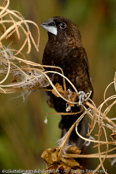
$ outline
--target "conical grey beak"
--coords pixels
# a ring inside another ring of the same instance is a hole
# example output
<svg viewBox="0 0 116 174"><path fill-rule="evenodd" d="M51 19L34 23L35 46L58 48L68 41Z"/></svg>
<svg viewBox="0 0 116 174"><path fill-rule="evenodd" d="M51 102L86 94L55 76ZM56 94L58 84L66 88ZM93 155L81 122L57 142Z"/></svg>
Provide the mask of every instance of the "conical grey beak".
<svg viewBox="0 0 116 174"><path fill-rule="evenodd" d="M57 35L57 28L53 19L54 18L51 18L41 24L42 27L46 29L49 33L51 33L55 35Z"/></svg>

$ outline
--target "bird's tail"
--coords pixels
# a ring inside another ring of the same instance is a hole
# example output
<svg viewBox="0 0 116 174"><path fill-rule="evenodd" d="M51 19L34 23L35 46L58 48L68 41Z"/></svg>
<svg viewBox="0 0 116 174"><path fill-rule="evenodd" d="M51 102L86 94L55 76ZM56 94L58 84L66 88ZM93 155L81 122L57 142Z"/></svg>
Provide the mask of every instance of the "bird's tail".
<svg viewBox="0 0 116 174"><path fill-rule="evenodd" d="M61 128L62 132L61 138L62 137L67 133L67 132L73 124L79 117L81 115L77 114L79 115L62 116L62 118L60 122L59 127ZM86 148L86 144L85 140L84 140L77 135L75 128L74 127L73 131L72 131L67 143L68 145L77 146L81 149L81 150L83 154ZM84 117L79 124L78 129L79 134L83 136L83 137L87 137L88 129L88 122L86 118L87 117Z"/></svg>

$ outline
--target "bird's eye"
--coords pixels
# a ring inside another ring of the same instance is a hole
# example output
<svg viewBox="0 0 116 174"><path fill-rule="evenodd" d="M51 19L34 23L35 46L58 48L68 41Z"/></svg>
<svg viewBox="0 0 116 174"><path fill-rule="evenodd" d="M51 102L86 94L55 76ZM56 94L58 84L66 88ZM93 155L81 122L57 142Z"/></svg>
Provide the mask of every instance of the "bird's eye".
<svg viewBox="0 0 116 174"><path fill-rule="evenodd" d="M63 22L59 24L60 29L65 29L67 27L66 23Z"/></svg>

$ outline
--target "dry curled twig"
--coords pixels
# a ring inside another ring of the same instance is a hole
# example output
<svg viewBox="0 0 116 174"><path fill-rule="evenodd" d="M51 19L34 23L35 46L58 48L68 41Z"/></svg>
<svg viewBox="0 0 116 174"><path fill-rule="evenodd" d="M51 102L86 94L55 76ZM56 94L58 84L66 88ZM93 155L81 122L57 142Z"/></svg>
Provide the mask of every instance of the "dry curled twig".
<svg viewBox="0 0 116 174"><path fill-rule="evenodd" d="M18 39L21 39L21 30L24 35L25 35L25 39L24 39L23 43L17 52L15 53L16 55L20 53L24 48L27 44L27 53L30 53L31 49L31 44L32 42L37 51L39 51L38 49L40 37L40 34L38 25L34 22L29 20L25 20L21 14L17 11L13 10L9 10L8 8L9 6L10 0L5 0L2 7L1 5L0 8L0 25L2 26L3 30L3 32L0 37L0 42L4 41L2 40L4 39L8 39L14 33L16 33ZM37 44L35 41L33 37L28 24L31 24L35 26L37 30ZM8 23L8 27L7 25Z"/></svg>

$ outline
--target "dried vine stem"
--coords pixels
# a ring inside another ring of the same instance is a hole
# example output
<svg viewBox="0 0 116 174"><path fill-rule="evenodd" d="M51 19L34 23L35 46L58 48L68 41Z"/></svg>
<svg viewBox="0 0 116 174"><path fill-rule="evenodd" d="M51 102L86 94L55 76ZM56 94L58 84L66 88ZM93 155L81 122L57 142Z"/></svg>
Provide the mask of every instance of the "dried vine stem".
<svg viewBox="0 0 116 174"><path fill-rule="evenodd" d="M31 41L38 52L39 51L38 46L39 46L40 34L38 25L34 22L29 20L25 20L21 14L17 11L13 10L9 10L8 8L10 3L10 0L6 0L5 2L4 0L3 6L0 6L0 24L3 28L4 29L4 33L0 36L0 41L2 42L3 39L7 39L14 33L16 33L18 39L20 39L22 38L20 33L19 28L24 33L25 37L25 39L21 47L16 53L16 55L20 53L24 48L27 44L28 50L27 48L27 53L30 53L31 49ZM28 24L31 24L35 26L37 30L37 44L35 41L29 28ZM9 24L9 27L6 27L6 24ZM5 19L6 17L7 19L7 20Z"/></svg>

